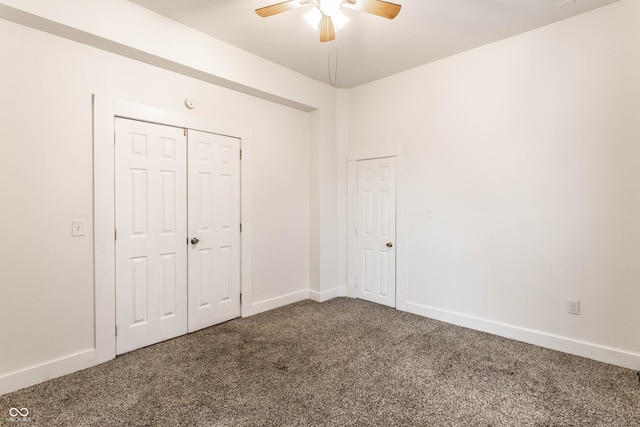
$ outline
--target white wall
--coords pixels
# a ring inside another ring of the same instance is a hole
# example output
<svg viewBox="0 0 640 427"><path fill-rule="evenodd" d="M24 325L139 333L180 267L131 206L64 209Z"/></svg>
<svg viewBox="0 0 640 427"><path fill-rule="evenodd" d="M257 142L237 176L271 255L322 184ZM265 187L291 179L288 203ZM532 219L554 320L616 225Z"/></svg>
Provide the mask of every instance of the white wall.
<svg viewBox="0 0 640 427"><path fill-rule="evenodd" d="M3 95L0 104L2 154L0 158L0 188L2 236L0 240L0 343L0 383L5 375L69 356L94 347L92 208L92 94L97 93L251 128L253 132L253 301L244 301L249 304L297 293L305 297L308 289L308 136L308 113L227 89L0 19L0 55L3 59L0 69L0 91ZM87 219L87 237L71 237L71 221L75 218ZM197 101L197 109L189 113L182 102L189 95Z"/></svg>
<svg viewBox="0 0 640 427"><path fill-rule="evenodd" d="M408 154L409 310L418 313L640 369L640 261L640 49L640 1L626 0L556 24L353 89L350 93L350 150L398 144L405 146ZM565 298L580 299L582 313L579 317L566 314ZM433 219L426 219L426 210L433 210Z"/></svg>

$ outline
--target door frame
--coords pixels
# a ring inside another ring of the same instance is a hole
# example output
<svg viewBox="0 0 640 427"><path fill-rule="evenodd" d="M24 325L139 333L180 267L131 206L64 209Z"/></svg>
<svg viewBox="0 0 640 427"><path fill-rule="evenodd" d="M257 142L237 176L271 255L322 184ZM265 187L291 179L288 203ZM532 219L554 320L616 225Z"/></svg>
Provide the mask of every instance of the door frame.
<svg viewBox="0 0 640 427"><path fill-rule="evenodd" d="M406 149L399 145L385 147L355 150L348 155L347 162L347 270L347 296L356 298L355 280L357 276L357 237L356 233L357 215L357 167L358 161L382 158L395 157L396 161L396 243L396 309L406 311L408 282L408 266L406 206Z"/></svg>
<svg viewBox="0 0 640 427"><path fill-rule="evenodd" d="M94 191L93 208L94 267L95 349L96 365L115 358L116 344L115 327L116 323L115 276L115 167L114 124L116 117L124 118L197 130L239 138L242 152L242 161L240 167L241 216L242 230L240 238L240 290L242 297L241 316L244 317L250 314L248 310L252 301L252 129L218 122L191 114L167 110L134 102L93 94L93 187Z"/></svg>

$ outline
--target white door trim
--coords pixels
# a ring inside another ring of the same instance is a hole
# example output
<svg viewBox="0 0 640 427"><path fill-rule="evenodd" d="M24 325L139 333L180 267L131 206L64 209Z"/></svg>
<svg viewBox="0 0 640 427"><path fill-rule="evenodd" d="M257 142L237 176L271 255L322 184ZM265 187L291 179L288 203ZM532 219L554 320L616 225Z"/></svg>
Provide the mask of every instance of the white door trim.
<svg viewBox="0 0 640 427"><path fill-rule="evenodd" d="M398 310L406 311L407 304L408 274L408 260L407 245L408 241L406 217L406 149L400 145L387 147L356 150L350 153L347 160L347 252L347 296L356 298L355 282L357 266L356 236L357 208L357 184L356 177L358 161L379 158L396 157L396 306Z"/></svg>
<svg viewBox="0 0 640 427"><path fill-rule="evenodd" d="M94 202L94 288L95 314L95 343L96 365L115 358L115 247L114 232L115 228L114 121L115 117L119 117L187 128L236 137L241 140L242 157L241 172L241 219L242 223L241 246L241 272L242 316L248 315L247 309L253 304L252 291L252 156L252 132L250 128L228 125L190 114L171 111L123 100L113 99L105 96L93 94L93 150Z"/></svg>

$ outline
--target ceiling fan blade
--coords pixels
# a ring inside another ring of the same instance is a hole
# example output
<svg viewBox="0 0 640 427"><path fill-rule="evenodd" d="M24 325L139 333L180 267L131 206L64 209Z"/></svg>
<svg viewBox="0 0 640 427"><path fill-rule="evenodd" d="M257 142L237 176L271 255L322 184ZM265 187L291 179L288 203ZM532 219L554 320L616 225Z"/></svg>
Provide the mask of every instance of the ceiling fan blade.
<svg viewBox="0 0 640 427"><path fill-rule="evenodd" d="M362 11L382 17L390 19L394 19L400 11L401 5L380 0L347 0L342 4L346 7Z"/></svg>
<svg viewBox="0 0 640 427"><path fill-rule="evenodd" d="M320 42L327 42L335 39L335 29L331 17L323 15L319 25L320 33Z"/></svg>
<svg viewBox="0 0 640 427"><path fill-rule="evenodd" d="M255 10L258 15L262 17L268 17L277 14L300 7L305 5L299 0L290 0L286 1L261 8Z"/></svg>

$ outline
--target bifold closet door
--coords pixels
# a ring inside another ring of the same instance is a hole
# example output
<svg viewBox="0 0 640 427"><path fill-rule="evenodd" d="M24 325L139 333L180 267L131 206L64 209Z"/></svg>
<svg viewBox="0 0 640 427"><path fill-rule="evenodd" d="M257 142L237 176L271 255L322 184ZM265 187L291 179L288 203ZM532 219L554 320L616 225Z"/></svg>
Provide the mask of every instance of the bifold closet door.
<svg viewBox="0 0 640 427"><path fill-rule="evenodd" d="M120 354L187 333L187 247L186 243L187 227L187 147L184 129L118 118L116 122L115 161L115 181L116 265L116 353Z"/></svg>
<svg viewBox="0 0 640 427"><path fill-rule="evenodd" d="M189 246L188 266L189 276L188 298L189 304L189 332L229 320L240 316L240 139L210 133L188 130L188 182L188 210Z"/></svg>

